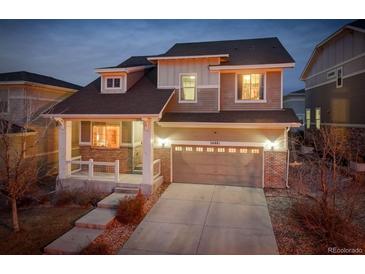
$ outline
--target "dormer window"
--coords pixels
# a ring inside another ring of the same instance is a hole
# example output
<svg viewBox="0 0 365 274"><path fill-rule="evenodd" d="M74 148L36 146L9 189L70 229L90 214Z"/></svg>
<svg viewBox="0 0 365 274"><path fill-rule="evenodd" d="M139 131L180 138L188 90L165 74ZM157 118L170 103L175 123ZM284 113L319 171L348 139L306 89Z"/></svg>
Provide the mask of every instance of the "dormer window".
<svg viewBox="0 0 365 274"><path fill-rule="evenodd" d="M106 88L109 89L119 89L121 86L121 78L106 78Z"/></svg>
<svg viewBox="0 0 365 274"><path fill-rule="evenodd" d="M236 102L250 102L265 101L265 73L256 73L254 74L237 74L236 93Z"/></svg>

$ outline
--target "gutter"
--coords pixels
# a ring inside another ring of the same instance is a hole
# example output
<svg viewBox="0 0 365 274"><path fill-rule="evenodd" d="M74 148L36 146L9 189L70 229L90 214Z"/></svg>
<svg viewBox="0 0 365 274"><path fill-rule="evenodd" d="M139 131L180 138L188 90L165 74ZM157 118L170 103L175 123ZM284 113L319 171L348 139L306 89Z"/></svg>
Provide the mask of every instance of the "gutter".
<svg viewBox="0 0 365 274"><path fill-rule="evenodd" d="M287 163L286 178L286 187L287 189L291 188L289 186L288 178L289 180L289 167L290 157L290 153L288 144L287 143L288 148L287 146ZM290 129L290 127L289 127L285 130L287 130L287 135L288 137L288 133ZM287 142L289 142L289 140L287 137Z"/></svg>

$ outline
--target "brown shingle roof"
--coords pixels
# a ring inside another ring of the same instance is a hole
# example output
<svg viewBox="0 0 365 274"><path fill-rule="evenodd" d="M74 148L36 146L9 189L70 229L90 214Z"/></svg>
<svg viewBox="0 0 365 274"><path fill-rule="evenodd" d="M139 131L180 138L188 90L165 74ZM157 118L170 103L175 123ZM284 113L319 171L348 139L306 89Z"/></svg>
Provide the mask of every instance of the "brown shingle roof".
<svg viewBox="0 0 365 274"><path fill-rule="evenodd" d="M206 42L184 43L177 43L164 54L158 55L158 57L192 56L206 55L229 54L227 62L221 64L224 65L245 65L268 64L290 63L294 63L294 60L281 43L277 37L272 38L246 39L240 40L214 41Z"/></svg>
<svg viewBox="0 0 365 274"><path fill-rule="evenodd" d="M299 123L299 121L292 109L284 109L282 110L261 110L239 111L222 111L218 113L165 113L160 121L161 122L190 122L213 123Z"/></svg>
<svg viewBox="0 0 365 274"><path fill-rule="evenodd" d="M156 69L152 69L147 72L147 74L125 93L119 94L102 94L100 91L100 77L85 87L75 94L69 97L55 106L54 108L50 110L49 114L66 114L73 115L82 114L80 115L89 114L113 115L128 114L159 114L170 97L174 90L161 90L156 88Z"/></svg>
<svg viewBox="0 0 365 274"><path fill-rule="evenodd" d="M16 72L0 73L0 82L7 81L24 81L36 83L49 85L66 88L77 90L78 90L83 87L68 82L51 77L25 71L18 71Z"/></svg>

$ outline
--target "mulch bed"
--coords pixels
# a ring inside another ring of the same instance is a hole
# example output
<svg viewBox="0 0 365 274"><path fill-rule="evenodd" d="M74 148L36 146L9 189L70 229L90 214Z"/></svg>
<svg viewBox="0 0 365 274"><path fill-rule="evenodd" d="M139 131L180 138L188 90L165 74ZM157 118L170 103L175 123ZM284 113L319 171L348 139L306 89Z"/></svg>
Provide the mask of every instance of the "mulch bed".
<svg viewBox="0 0 365 274"><path fill-rule="evenodd" d="M82 254L117 254L132 234L138 225L139 224L128 225L122 224L115 219L109 227L86 248L83 250ZM169 185L170 183L164 182L154 193L147 198L144 208L144 217L154 205Z"/></svg>

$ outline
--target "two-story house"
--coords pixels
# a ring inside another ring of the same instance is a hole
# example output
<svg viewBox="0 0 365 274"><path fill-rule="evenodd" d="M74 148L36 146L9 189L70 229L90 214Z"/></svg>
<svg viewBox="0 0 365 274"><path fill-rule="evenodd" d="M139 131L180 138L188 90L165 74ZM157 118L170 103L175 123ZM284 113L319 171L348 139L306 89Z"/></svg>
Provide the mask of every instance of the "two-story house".
<svg viewBox="0 0 365 274"><path fill-rule="evenodd" d="M255 39L174 44L164 55L131 57L117 66L95 69L100 77L56 106L46 117L51 117L59 121L59 176L62 186L95 187L111 190L119 186L139 187L146 193L150 193L163 181L260 187L286 187L288 171L288 146L287 133L290 128L301 126L292 109L283 109L283 81L284 69L294 67L294 60L277 38ZM71 152L72 128L76 125L80 126L80 157L73 158ZM141 166L143 174L138 174Z"/></svg>
<svg viewBox="0 0 365 274"><path fill-rule="evenodd" d="M292 108L299 120L302 124L303 126L305 119L305 89L301 89L296 91L291 92L283 97L283 102L284 108ZM298 129L302 130L305 128L302 126Z"/></svg>
<svg viewBox="0 0 365 274"><path fill-rule="evenodd" d="M51 106L61 101L74 93L82 87L80 86L51 77L24 71L0 73L0 133L12 137L12 145L27 145L32 148L26 150L25 157L32 157L36 156L41 161L46 161L45 164L51 167L58 167L57 162L58 158L57 129L54 124L49 122L49 119L41 118L40 114ZM74 135L76 138L77 129L75 125ZM23 136L21 135L26 135L24 140L20 140ZM13 147L14 149L20 151L20 148Z"/></svg>
<svg viewBox="0 0 365 274"><path fill-rule="evenodd" d="M305 83L306 97L306 130L311 130L320 129L322 125L340 129L348 135L349 144L349 148L353 150L354 154L359 154L365 157L365 112L363 109L365 98L365 20L357 20L341 28L316 46L302 73L301 78Z"/></svg>

